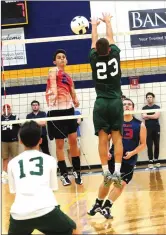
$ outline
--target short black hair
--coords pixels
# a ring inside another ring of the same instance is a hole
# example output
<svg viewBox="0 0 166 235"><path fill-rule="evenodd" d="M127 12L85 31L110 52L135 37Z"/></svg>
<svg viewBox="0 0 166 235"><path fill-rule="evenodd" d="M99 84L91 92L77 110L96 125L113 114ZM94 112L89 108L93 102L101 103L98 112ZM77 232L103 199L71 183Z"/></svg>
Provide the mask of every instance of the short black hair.
<svg viewBox="0 0 166 235"><path fill-rule="evenodd" d="M32 121L26 122L24 123L20 129L20 134L19 132L20 138L21 140L24 145L25 146L31 148L35 147L38 144L42 134L42 129L40 125L36 122L31 120Z"/></svg>
<svg viewBox="0 0 166 235"><path fill-rule="evenodd" d="M55 61L57 54L61 53L65 55L66 56L67 56L66 51L63 49L59 49L54 53L53 57L53 61Z"/></svg>
<svg viewBox="0 0 166 235"><path fill-rule="evenodd" d="M154 93L150 92L149 91L146 95L146 100L149 95L153 97L154 99L155 97Z"/></svg>
<svg viewBox="0 0 166 235"><path fill-rule="evenodd" d="M38 103L36 104L40 105L39 101L34 100L31 102L31 107L34 103Z"/></svg>
<svg viewBox="0 0 166 235"><path fill-rule="evenodd" d="M127 97L124 95L121 96L122 99L126 99Z"/></svg>
<svg viewBox="0 0 166 235"><path fill-rule="evenodd" d="M125 98L123 101L123 102L126 101L130 101L132 104L134 110L135 105L133 101L129 98Z"/></svg>
<svg viewBox="0 0 166 235"><path fill-rule="evenodd" d="M102 56L108 55L109 45L109 41L105 38L100 38L96 43L96 50L99 55Z"/></svg>

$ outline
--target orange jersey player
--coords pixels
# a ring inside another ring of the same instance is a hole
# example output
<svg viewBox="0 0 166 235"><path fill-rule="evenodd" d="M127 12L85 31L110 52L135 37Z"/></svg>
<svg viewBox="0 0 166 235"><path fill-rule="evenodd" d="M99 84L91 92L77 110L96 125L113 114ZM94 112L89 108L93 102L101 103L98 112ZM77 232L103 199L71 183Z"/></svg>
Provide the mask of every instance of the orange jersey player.
<svg viewBox="0 0 166 235"><path fill-rule="evenodd" d="M73 107L73 102L75 107L78 107L79 105L78 99L77 99L74 87L74 84L71 77L66 73L65 74L64 68L67 63L66 54L65 56L66 52L63 50L58 50L58 53L56 57L56 62L54 60L54 62L58 66L49 70L49 76L47 82L46 95L46 99L48 107L58 110L57 109L63 110L61 109L69 109Z"/></svg>
<svg viewBox="0 0 166 235"><path fill-rule="evenodd" d="M70 147L70 156L72 157L73 173L75 180L76 184L82 184L80 169L80 154L79 149L77 145L77 123L76 119L68 119L68 117L74 115L74 106L78 108L79 104L74 87L74 84L71 77L65 72L65 67L67 63L66 52L60 49L55 52L53 59L53 64L57 66L49 71L49 76L47 82L46 99L49 109L48 113L48 117L55 117L66 116L67 118L63 120L48 121L48 133L51 140L55 138L56 146L56 154L58 161L58 166L60 170L61 174L61 180L64 186L70 185L72 183L68 177L68 173L65 161L64 150L64 139L68 138Z"/></svg>

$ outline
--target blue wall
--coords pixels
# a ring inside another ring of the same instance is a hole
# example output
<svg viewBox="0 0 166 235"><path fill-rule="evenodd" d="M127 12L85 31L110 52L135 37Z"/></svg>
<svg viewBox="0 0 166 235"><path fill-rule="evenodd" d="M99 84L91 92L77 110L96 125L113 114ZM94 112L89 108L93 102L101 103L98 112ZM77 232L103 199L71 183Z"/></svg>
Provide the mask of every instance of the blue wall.
<svg viewBox="0 0 166 235"><path fill-rule="evenodd" d="M52 1L27 1L28 13L28 25L22 26L24 27L25 37L26 39L48 37L63 36L74 35L70 28L70 23L73 18L80 15L86 17L89 21L90 17L90 5L89 1L64 1L60 2ZM66 50L68 55L68 64L81 64L88 63L88 53L90 48L91 40L73 40L71 41L53 42L44 43L26 44L27 61L27 65L13 66L6 66L5 70L33 68L52 66L52 58L54 51L59 48L62 48Z"/></svg>

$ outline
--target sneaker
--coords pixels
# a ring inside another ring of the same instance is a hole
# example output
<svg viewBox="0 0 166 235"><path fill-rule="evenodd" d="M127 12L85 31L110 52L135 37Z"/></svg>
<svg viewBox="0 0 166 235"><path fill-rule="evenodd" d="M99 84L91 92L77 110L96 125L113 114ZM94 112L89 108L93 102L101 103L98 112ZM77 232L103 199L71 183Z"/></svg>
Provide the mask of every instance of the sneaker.
<svg viewBox="0 0 166 235"><path fill-rule="evenodd" d="M7 172L3 171L2 174L2 182L3 184L7 184L8 182L8 176Z"/></svg>
<svg viewBox="0 0 166 235"><path fill-rule="evenodd" d="M75 183L81 185L83 184L80 171L73 171L73 174L75 178Z"/></svg>
<svg viewBox="0 0 166 235"><path fill-rule="evenodd" d="M156 162L155 165L156 168L158 168L162 165L158 162Z"/></svg>
<svg viewBox="0 0 166 235"><path fill-rule="evenodd" d="M100 204L99 203L95 203L95 205L93 205L92 209L88 212L87 213L88 215L93 216L98 212L102 214L102 209Z"/></svg>
<svg viewBox="0 0 166 235"><path fill-rule="evenodd" d="M103 216L107 219L113 219L113 216L111 214L111 209L109 207L105 207L101 210L103 211L101 212Z"/></svg>
<svg viewBox="0 0 166 235"><path fill-rule="evenodd" d="M61 182L62 180L63 186L66 186L71 185L71 181L69 180L68 175L69 174L65 173L60 177Z"/></svg>
<svg viewBox="0 0 166 235"><path fill-rule="evenodd" d="M154 160L150 160L148 166L149 169L153 169L154 168L153 161Z"/></svg>
<svg viewBox="0 0 166 235"><path fill-rule="evenodd" d="M109 187L112 182L112 173L111 175L110 171L108 171L103 174L104 176L104 185L107 187Z"/></svg>
<svg viewBox="0 0 166 235"><path fill-rule="evenodd" d="M112 181L113 181L115 186L118 187L122 187L121 180L122 182L121 174L116 172L114 172L112 176Z"/></svg>

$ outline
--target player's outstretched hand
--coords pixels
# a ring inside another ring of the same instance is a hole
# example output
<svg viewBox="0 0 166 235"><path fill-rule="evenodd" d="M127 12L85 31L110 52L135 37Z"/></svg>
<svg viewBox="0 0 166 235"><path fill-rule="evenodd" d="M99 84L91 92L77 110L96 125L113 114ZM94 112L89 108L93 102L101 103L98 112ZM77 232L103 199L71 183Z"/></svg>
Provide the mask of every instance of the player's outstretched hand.
<svg viewBox="0 0 166 235"><path fill-rule="evenodd" d="M89 23L91 23L91 25L96 25L97 27L100 23L100 20L97 18L93 17L92 19L91 17Z"/></svg>
<svg viewBox="0 0 166 235"><path fill-rule="evenodd" d="M103 18L98 18L105 23L109 23L111 21L112 15L111 17L110 13L102 13Z"/></svg>

